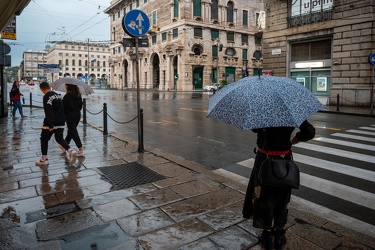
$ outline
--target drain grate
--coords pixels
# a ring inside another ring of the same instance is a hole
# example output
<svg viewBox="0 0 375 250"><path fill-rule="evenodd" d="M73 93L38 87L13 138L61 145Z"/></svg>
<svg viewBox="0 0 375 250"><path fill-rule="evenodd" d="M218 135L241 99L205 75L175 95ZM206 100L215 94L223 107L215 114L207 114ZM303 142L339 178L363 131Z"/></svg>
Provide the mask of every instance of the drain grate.
<svg viewBox="0 0 375 250"><path fill-rule="evenodd" d="M109 181L114 185L115 189L122 189L139 185L149 183L160 180L165 179L166 177L157 173L142 165L136 162L131 163L106 167L100 167L98 168Z"/></svg>

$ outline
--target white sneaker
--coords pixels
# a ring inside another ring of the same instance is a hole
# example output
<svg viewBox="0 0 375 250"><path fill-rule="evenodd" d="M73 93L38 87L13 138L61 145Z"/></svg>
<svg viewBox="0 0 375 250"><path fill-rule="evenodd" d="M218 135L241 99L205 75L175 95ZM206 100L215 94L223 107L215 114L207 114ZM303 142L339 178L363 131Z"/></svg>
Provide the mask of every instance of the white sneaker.
<svg viewBox="0 0 375 250"><path fill-rule="evenodd" d="M62 145L58 144L59 149L60 147L61 153L66 153L66 150Z"/></svg>
<svg viewBox="0 0 375 250"><path fill-rule="evenodd" d="M72 150L69 152L70 166L73 166L75 163L77 156L77 151L73 150Z"/></svg>
<svg viewBox="0 0 375 250"><path fill-rule="evenodd" d="M77 153L77 157L85 157L84 151L78 151Z"/></svg>
<svg viewBox="0 0 375 250"><path fill-rule="evenodd" d="M40 158L40 159L35 161L35 163L36 165L45 166L49 164L48 159L49 158L45 159Z"/></svg>

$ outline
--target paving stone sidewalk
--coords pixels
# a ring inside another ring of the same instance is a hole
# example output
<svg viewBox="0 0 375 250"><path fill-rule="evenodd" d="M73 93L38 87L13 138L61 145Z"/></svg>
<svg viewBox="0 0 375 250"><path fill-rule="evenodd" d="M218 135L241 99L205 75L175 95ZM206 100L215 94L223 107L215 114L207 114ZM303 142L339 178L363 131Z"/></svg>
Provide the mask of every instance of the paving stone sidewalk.
<svg viewBox="0 0 375 250"><path fill-rule="evenodd" d="M75 168L70 166L66 155L62 154L53 138L49 144L49 167L36 167L34 161L40 157L40 125L44 115L42 109L31 109L27 118L14 120L10 118L0 119L0 149L1 153L0 168L0 249L177 249L261 249L257 239L258 230L252 227L252 220L243 220L241 212L246 187L222 176L214 173L182 158L145 145L145 153L137 153L137 142L116 133L104 136L100 130L89 125L79 124L79 130L85 149L86 158L78 158ZM285 249L375 249L375 239L300 210L291 207L287 227L287 244ZM140 171L135 171L139 176L130 178L128 173L135 162ZM112 169L120 172L108 179ZM129 186L123 188L119 187L124 183ZM128 182L137 179L134 185ZM149 182L150 177L158 180Z"/></svg>

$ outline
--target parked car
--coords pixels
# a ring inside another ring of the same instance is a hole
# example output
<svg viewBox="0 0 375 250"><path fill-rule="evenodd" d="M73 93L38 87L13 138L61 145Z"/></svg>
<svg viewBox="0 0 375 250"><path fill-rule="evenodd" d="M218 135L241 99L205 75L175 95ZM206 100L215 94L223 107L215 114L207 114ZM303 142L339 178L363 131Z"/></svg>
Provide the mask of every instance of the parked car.
<svg viewBox="0 0 375 250"><path fill-rule="evenodd" d="M218 88L216 84L212 85L208 85L203 88L205 90L203 91L208 91L213 92L218 90Z"/></svg>

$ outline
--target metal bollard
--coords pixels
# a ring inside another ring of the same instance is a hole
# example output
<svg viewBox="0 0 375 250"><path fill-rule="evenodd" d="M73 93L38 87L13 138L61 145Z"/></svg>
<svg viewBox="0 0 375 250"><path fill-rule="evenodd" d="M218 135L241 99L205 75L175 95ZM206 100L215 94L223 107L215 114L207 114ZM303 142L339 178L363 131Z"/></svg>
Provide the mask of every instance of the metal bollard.
<svg viewBox="0 0 375 250"><path fill-rule="evenodd" d="M30 91L30 108L32 108L32 93Z"/></svg>
<svg viewBox="0 0 375 250"><path fill-rule="evenodd" d="M82 107L83 105L82 109L83 107L83 124L87 124L86 108L86 98L83 98Z"/></svg>
<svg viewBox="0 0 375 250"><path fill-rule="evenodd" d="M340 96L341 95L337 94L337 99L336 110L339 111L339 102Z"/></svg>
<svg viewBox="0 0 375 250"><path fill-rule="evenodd" d="M108 135L107 120L107 104L105 103L103 103L103 135Z"/></svg>
<svg viewBox="0 0 375 250"><path fill-rule="evenodd" d="M138 146L138 151L139 153L144 152L143 137L143 109L140 109L140 142Z"/></svg>

